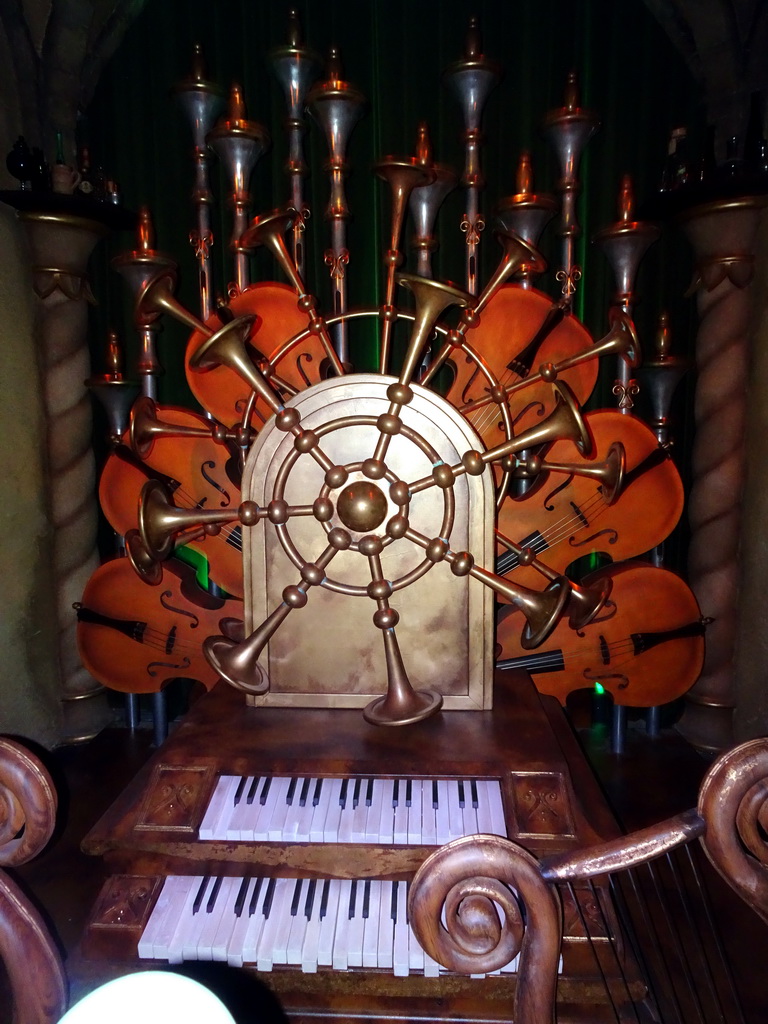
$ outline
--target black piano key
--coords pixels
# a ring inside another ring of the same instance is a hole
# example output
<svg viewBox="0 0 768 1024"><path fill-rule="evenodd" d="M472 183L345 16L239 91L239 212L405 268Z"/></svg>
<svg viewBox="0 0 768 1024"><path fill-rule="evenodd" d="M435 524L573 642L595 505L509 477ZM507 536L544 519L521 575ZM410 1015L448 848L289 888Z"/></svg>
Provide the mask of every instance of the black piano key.
<svg viewBox="0 0 768 1024"><path fill-rule="evenodd" d="M339 799L339 803L342 808L346 807L349 779L345 778L342 782Z"/></svg>
<svg viewBox="0 0 768 1024"><path fill-rule="evenodd" d="M349 903L348 917L351 921L355 916L357 891L357 881L353 880L351 885Z"/></svg>
<svg viewBox="0 0 768 1024"><path fill-rule="evenodd" d="M304 915L309 921L311 918L314 902L317 880L315 879L311 879L308 884L304 910Z"/></svg>
<svg viewBox="0 0 768 1024"><path fill-rule="evenodd" d="M362 782L362 780L359 776L355 781L353 792L353 801L352 806L354 810L359 804L360 793Z"/></svg>
<svg viewBox="0 0 768 1024"><path fill-rule="evenodd" d="M238 786L234 795L234 801L233 799L234 806L238 806L241 800L245 787L247 780L247 776L241 776Z"/></svg>
<svg viewBox="0 0 768 1024"><path fill-rule="evenodd" d="M394 780L393 795L392 806L396 808L399 804L399 790L400 782L399 778Z"/></svg>
<svg viewBox="0 0 768 1024"><path fill-rule="evenodd" d="M465 789L463 780L458 780L458 795L459 805L462 809L466 807L465 800Z"/></svg>
<svg viewBox="0 0 768 1024"><path fill-rule="evenodd" d="M398 888L400 883L398 881L394 881L392 885L392 889L390 913L391 918L396 924L397 922Z"/></svg>
<svg viewBox="0 0 768 1024"><path fill-rule="evenodd" d="M290 910L291 917L295 917L297 914L301 896L302 884L302 880L297 878L296 882Z"/></svg>
<svg viewBox="0 0 768 1024"><path fill-rule="evenodd" d="M261 891L264 879L259 877L253 890L251 898L249 902L248 915L250 917L254 915L257 909L260 892Z"/></svg>
<svg viewBox="0 0 768 1024"><path fill-rule="evenodd" d="M478 807L478 796L477 783L475 779L472 779L470 784L471 790L472 808L477 809Z"/></svg>
<svg viewBox="0 0 768 1024"><path fill-rule="evenodd" d="M244 906L250 880L247 876L242 879L235 902L234 911L237 918L241 917Z"/></svg>
<svg viewBox="0 0 768 1024"><path fill-rule="evenodd" d="M323 884L322 895L321 893L320 916L321 920L325 918L327 912L329 895L330 879L326 879Z"/></svg>
<svg viewBox="0 0 768 1024"><path fill-rule="evenodd" d="M303 781L300 793L299 803L300 807L306 807L306 801L309 789L311 783L311 779L307 777Z"/></svg>
<svg viewBox="0 0 768 1024"><path fill-rule="evenodd" d="M293 777L289 785L286 797L286 802L290 807L293 803L293 800L298 781L297 777Z"/></svg>
<svg viewBox="0 0 768 1024"><path fill-rule="evenodd" d="M321 793L322 793L323 779L319 777L316 781L312 802L315 807L319 804Z"/></svg>
<svg viewBox="0 0 768 1024"><path fill-rule="evenodd" d="M406 782L406 791L405 800L407 808L412 806L412 780L408 779Z"/></svg>
<svg viewBox="0 0 768 1024"><path fill-rule="evenodd" d="M272 781L272 777L270 776L265 779L263 787L262 787L259 799L259 803L263 806L266 802L271 785Z"/></svg>
<svg viewBox="0 0 768 1024"><path fill-rule="evenodd" d="M266 892L262 910L265 919L268 919L271 911L276 884L276 880L273 876L269 881Z"/></svg>
<svg viewBox="0 0 768 1024"><path fill-rule="evenodd" d="M206 913L212 913L223 881L223 876L218 876L215 881L208 899L206 906Z"/></svg>
<svg viewBox="0 0 768 1024"><path fill-rule="evenodd" d="M438 794L438 785L437 780L432 780L432 803L433 809L437 809L439 805Z"/></svg>
<svg viewBox="0 0 768 1024"><path fill-rule="evenodd" d="M210 876L206 874L203 878L195 898L192 909L193 915L198 913L202 904L203 899L210 880Z"/></svg>
<svg viewBox="0 0 768 1024"><path fill-rule="evenodd" d="M366 791L366 796L365 800L366 806L370 807L372 802L374 780L372 779L368 779Z"/></svg>
<svg viewBox="0 0 768 1024"><path fill-rule="evenodd" d="M249 788L246 800L247 805L252 805L256 795L258 789L258 785L260 781L260 777L255 776Z"/></svg>
<svg viewBox="0 0 768 1024"><path fill-rule="evenodd" d="M362 915L364 919L367 919L369 915L370 905L370 896L371 880L367 879L364 884L363 903L363 908Z"/></svg>

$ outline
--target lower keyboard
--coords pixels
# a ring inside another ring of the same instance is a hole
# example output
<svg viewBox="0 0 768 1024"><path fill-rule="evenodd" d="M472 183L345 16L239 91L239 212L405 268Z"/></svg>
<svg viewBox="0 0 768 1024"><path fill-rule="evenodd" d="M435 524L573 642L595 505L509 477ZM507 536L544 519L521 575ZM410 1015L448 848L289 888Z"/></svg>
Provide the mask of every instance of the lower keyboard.
<svg viewBox="0 0 768 1024"><path fill-rule="evenodd" d="M358 968L383 968L402 978L412 973L436 978L443 970L421 947L409 927L407 912L408 883L404 881L186 876L168 876L139 942L139 957L178 963L188 960L221 961L233 966L254 965L261 971L271 971L276 966L291 965L311 974L324 967L340 971ZM516 971L517 958L495 973L512 973Z"/></svg>

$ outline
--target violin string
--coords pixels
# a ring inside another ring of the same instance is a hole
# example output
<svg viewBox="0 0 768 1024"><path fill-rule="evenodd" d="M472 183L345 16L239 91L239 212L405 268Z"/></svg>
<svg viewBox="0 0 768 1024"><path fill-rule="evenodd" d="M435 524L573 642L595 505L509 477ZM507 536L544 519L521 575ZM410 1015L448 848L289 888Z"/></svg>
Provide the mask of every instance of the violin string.
<svg viewBox="0 0 768 1024"><path fill-rule="evenodd" d="M611 665L604 665L609 672L612 664L624 664L628 659L622 655L634 653L634 643L631 636L608 642L604 647L588 640L571 646L537 653L526 654L521 647L521 653L511 656L525 658L525 667L530 670L552 663L553 659L558 656L562 657L564 661L572 657L576 657L583 652L585 644L593 644L600 647L601 659L604 652L611 655ZM503 652L500 661L511 655Z"/></svg>
<svg viewBox="0 0 768 1024"><path fill-rule="evenodd" d="M539 534L540 539L545 542L546 546L540 553L542 553L555 546L572 533L576 524L583 526L582 518L575 511L563 516L554 523L549 525L546 531ZM599 488L595 495L580 507L582 515L588 520L588 526L591 526L608 507L603 498L602 492ZM518 557L513 551L500 555L497 561L497 571L502 574L513 570L506 567L510 561ZM592 519L588 517L598 508Z"/></svg>

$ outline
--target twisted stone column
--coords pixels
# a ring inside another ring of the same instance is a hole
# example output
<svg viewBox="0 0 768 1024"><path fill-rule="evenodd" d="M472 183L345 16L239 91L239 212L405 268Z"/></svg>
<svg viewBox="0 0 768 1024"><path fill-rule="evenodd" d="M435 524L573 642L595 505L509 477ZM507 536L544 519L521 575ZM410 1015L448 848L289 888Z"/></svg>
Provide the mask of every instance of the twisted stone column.
<svg viewBox="0 0 768 1024"><path fill-rule="evenodd" d="M37 343L45 422L47 465L48 512L53 531L53 555L49 579L56 598L63 731L62 740L71 742L94 735L106 723L107 711L103 688L93 680L80 663L76 646L76 619L72 605L81 598L85 583L99 562L96 545L97 513L90 399L84 381L91 375L87 338L87 302L93 301L86 275L87 260L94 246L108 229L96 220L66 213L49 213L27 210L19 214L30 242L32 283L39 302Z"/></svg>
<svg viewBox="0 0 768 1024"><path fill-rule="evenodd" d="M742 524L742 497L745 475L745 432L751 310L750 284L754 271L753 247L762 199L748 197L721 200L694 208L685 215L683 226L695 252L699 321L696 345L695 437L692 454L692 485L689 503L689 516L692 535L688 560L689 580L704 615L714 620L707 630L705 662L701 677L687 695L687 705L678 728L693 745L710 751L733 746L733 712L735 705L734 657L739 613L740 579L740 536Z"/></svg>

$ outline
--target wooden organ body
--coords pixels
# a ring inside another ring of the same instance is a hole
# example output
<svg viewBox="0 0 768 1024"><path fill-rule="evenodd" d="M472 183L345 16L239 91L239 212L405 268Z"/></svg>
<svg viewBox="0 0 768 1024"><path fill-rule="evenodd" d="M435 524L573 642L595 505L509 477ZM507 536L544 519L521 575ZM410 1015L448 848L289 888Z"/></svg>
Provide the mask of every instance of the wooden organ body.
<svg viewBox="0 0 768 1024"><path fill-rule="evenodd" d="M408 779L465 780L468 800L471 780L500 782L507 836L540 857L564 853L621 835L556 701L538 694L525 673L505 673L497 679L494 711L444 713L404 730L387 730L365 724L358 711L341 709L243 708L242 695L221 685L200 700L174 734L84 840L85 851L103 856L111 873L91 917L83 948L97 977L140 964L137 947L165 875L409 880L435 846L402 843L202 840L198 834L219 775L344 779L398 778L404 786ZM301 966L276 966L261 977L276 991L292 1021L325 1017L352 1021L390 1018L509 1020L516 975L467 978L447 971L433 978L416 968L406 977L395 977L392 968L302 971ZM601 976L599 932L611 921L608 898L603 908L595 907L593 890L575 888L577 907L571 892L564 892L562 968L558 986L558 1021L613 1020ZM633 997L641 1000L644 989L630 963L626 968Z"/></svg>

